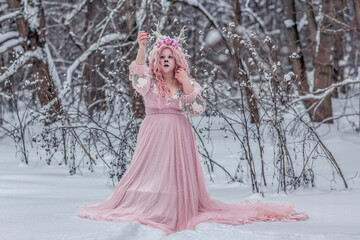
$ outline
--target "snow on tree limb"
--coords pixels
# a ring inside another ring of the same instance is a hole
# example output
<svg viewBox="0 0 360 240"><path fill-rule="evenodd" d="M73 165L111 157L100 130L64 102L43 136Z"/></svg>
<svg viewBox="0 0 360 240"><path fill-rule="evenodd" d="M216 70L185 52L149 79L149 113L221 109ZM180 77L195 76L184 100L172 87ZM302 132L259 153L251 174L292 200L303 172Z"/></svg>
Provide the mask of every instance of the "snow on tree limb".
<svg viewBox="0 0 360 240"><path fill-rule="evenodd" d="M42 59L41 52L40 54L39 48L37 48L33 51L30 51L30 50L26 52L14 61L12 65L0 76L0 83L4 82L6 79L10 77L14 74L24 65L32 58L34 57L38 59Z"/></svg>
<svg viewBox="0 0 360 240"><path fill-rule="evenodd" d="M20 10L16 10L18 11L14 11L0 17L0 23L3 23L1 22L11 19L13 19L22 13L21 12Z"/></svg>
<svg viewBox="0 0 360 240"><path fill-rule="evenodd" d="M86 61L91 54L97 50L98 50L98 48L116 40L123 40L126 36L126 34L112 33L114 34L109 34L104 36L101 38L95 43L94 43L81 55L68 67L67 72L66 79L66 83L63 87L63 93L60 95L63 95L65 90L70 86L72 80L72 76L74 72L80 64Z"/></svg>
<svg viewBox="0 0 360 240"><path fill-rule="evenodd" d="M96 30L101 29L101 32L99 36L102 37L103 34L109 21L112 20L114 13L118 11L124 4L127 1L125 0L119 0L116 7L115 8L111 10L110 14L103 19L95 28Z"/></svg>
<svg viewBox="0 0 360 240"><path fill-rule="evenodd" d="M262 30L263 30L264 34L269 35L271 34L267 31L266 26L266 24L264 22L251 8L247 7L241 10L244 14L248 14L249 16L253 17L256 22L258 22L259 25Z"/></svg>
<svg viewBox="0 0 360 240"><path fill-rule="evenodd" d="M45 55L46 53L48 67L49 69L49 73L52 79L56 89L61 89L61 85L62 86L60 78L58 74L57 69L55 65L52 57L51 52L49 48L48 43L46 43L44 49Z"/></svg>
<svg viewBox="0 0 360 240"><path fill-rule="evenodd" d="M11 96L10 96L3 92L0 92L0 96L6 98L7 99L11 99Z"/></svg>
<svg viewBox="0 0 360 240"><path fill-rule="evenodd" d="M82 10L86 4L88 0L82 0L75 9L68 14L66 14L65 19L64 25L69 26L72 21L77 14L81 11L82 11Z"/></svg>
<svg viewBox="0 0 360 240"><path fill-rule="evenodd" d="M16 38L20 35L19 34L18 31L9 31L11 32L1 33L0 34L0 44L1 44L9 40L9 39Z"/></svg>
<svg viewBox="0 0 360 240"><path fill-rule="evenodd" d="M348 79L338 83L335 83L326 88L322 89L319 89L314 92L313 93L300 96L297 96L296 100L293 101L293 103L295 103L304 100L312 99L319 100L323 99L333 92L336 88L347 85L354 84L360 84L360 79Z"/></svg>
<svg viewBox="0 0 360 240"><path fill-rule="evenodd" d="M22 38L18 38L16 39L11 39L7 41L1 45L0 46L0 53L4 53L5 52L9 49L14 48L14 47L19 45L24 42L24 39Z"/></svg>

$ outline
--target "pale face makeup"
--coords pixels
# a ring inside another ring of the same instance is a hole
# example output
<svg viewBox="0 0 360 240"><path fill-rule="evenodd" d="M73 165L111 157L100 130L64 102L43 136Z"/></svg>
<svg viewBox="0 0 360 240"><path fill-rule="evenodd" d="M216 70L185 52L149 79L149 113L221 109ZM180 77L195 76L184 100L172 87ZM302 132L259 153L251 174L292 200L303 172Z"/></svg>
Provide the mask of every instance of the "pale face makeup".
<svg viewBox="0 0 360 240"><path fill-rule="evenodd" d="M161 68L160 68L162 73L165 74L173 73L175 66L175 59L171 50L172 49L166 48L165 48L161 51L160 58Z"/></svg>

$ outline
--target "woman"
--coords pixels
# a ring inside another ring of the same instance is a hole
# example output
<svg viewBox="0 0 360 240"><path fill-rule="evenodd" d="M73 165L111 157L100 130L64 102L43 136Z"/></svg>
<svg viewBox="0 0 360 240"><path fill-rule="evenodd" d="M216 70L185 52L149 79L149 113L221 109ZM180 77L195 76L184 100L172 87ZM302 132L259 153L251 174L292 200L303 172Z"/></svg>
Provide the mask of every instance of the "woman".
<svg viewBox="0 0 360 240"><path fill-rule="evenodd" d="M149 68L145 63L145 44L148 37L146 32L140 32L138 36L139 49L136 59L130 66L130 80L137 93L144 97L146 117L141 124L137 138L137 142L133 158L129 167L111 195L106 199L96 204L80 207L78 216L95 220L116 221L137 221L141 223L162 229L168 234L185 229L194 229L199 222L215 222L229 224L238 224L249 223L253 221L295 221L309 219L305 213L296 213L292 204L269 204L261 202L252 203L247 201L237 204L228 204L212 199L207 191L201 167L200 160L191 126L186 115L199 115L205 110L206 105L201 93L201 87L193 78L189 77L189 69L184 53L179 45L179 41L158 34L160 38L149 54Z"/></svg>

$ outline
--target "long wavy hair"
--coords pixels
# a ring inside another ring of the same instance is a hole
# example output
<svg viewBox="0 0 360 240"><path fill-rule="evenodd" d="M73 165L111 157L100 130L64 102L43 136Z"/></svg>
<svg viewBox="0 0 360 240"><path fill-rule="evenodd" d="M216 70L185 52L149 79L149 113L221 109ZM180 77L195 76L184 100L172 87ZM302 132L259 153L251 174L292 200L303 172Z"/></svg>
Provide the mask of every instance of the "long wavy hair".
<svg viewBox="0 0 360 240"><path fill-rule="evenodd" d="M183 51L179 48L175 48L171 46L165 44L158 47L155 44L149 54L149 74L155 78L153 79L156 79L158 91L158 107L160 103L164 92L165 94L165 98L166 100L171 97L171 94L166 91L166 84L164 79L163 78L160 67L161 67L161 58L160 60L161 53L163 49L168 48L172 51L175 62L174 74L179 67L183 68L187 73L190 77L190 71L188 63L185 55ZM180 83L179 83L181 87L182 89L182 84Z"/></svg>

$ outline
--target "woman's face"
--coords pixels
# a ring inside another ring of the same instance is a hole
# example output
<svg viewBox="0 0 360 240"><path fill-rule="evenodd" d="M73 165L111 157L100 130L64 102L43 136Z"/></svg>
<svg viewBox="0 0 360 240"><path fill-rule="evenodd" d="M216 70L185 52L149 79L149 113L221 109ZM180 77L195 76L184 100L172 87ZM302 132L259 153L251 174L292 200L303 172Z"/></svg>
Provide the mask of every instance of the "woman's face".
<svg viewBox="0 0 360 240"><path fill-rule="evenodd" d="M175 63L175 59L173 55L172 50L168 48L164 48L161 52L160 56L160 60L161 68L160 68L162 73L168 73L173 72L176 64Z"/></svg>

